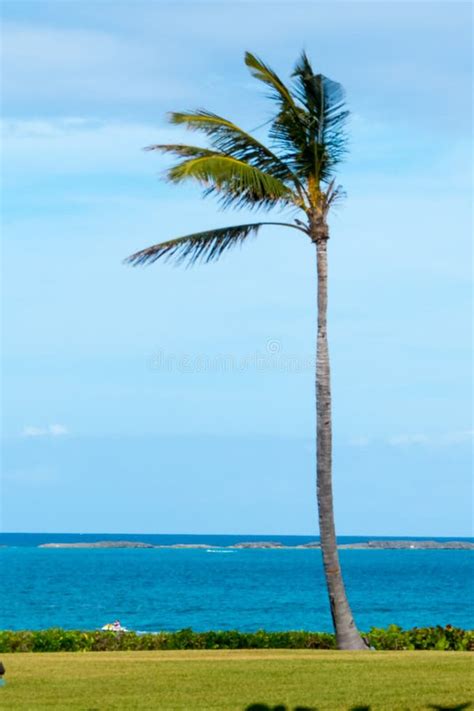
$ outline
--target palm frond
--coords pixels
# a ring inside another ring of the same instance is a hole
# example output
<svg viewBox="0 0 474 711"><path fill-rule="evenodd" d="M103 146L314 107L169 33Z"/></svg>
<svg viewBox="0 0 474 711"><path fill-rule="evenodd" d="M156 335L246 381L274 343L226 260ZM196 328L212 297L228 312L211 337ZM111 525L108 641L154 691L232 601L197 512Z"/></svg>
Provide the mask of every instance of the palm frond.
<svg viewBox="0 0 474 711"><path fill-rule="evenodd" d="M270 137L274 139L276 148L283 151L284 155L279 154L280 159L287 164L288 153L297 150L301 150L305 142L307 119L303 108L296 100L291 91L271 68L253 54L245 52L245 62L254 77L269 86L271 90L270 97L277 102L278 110L270 130Z"/></svg>
<svg viewBox="0 0 474 711"><path fill-rule="evenodd" d="M176 164L167 171L167 177L171 182L178 183L191 179L198 181L206 188L206 194L217 193L221 200L221 204L225 207L230 205L269 208L279 204L298 204L299 198L294 192L279 179L243 161L221 153L207 152L206 154L193 157Z"/></svg>
<svg viewBox="0 0 474 711"><path fill-rule="evenodd" d="M345 127L349 113L346 108L344 91L341 85L320 74L315 74L305 52L303 52L293 72L294 81L293 92L305 110L308 122L308 131L307 140L313 147L316 177L325 182L329 181L333 173L333 169L343 158L347 149L347 139L345 131Z"/></svg>
<svg viewBox="0 0 474 711"><path fill-rule="evenodd" d="M245 62L250 69L253 76L266 84L271 88L270 97L277 101L278 111L271 124L270 134L275 150L281 161L287 165L301 183L308 175L314 162L314 148L311 139L311 117L305 107L291 89L287 87L275 72L257 57L248 52L245 55Z"/></svg>
<svg viewBox="0 0 474 711"><path fill-rule="evenodd" d="M172 153L181 157L196 158L201 157L212 156L216 154L216 151L211 149L184 144L151 144L153 145L146 146L144 150L149 151L160 151L164 153Z"/></svg>
<svg viewBox="0 0 474 711"><path fill-rule="evenodd" d="M215 114L203 110L199 110L193 113L174 112L170 114L170 122L174 124L185 125L192 130L199 130L209 136L212 146L217 152L226 154L235 158L245 161L254 166L269 173L282 180L291 178L288 168L272 151L250 134L246 132L235 124Z"/></svg>
<svg viewBox="0 0 474 711"><path fill-rule="evenodd" d="M335 166L341 161L346 151L346 137L344 128L348 115L345 105L344 93L341 85L320 74L315 74L304 51L294 69L292 86L286 86L274 71L253 55L246 53L245 60L254 76L272 88L271 97L277 101L279 109L271 123L270 134L273 149L283 163L287 165L300 182L304 183L309 176L313 176L318 181L329 183L333 175Z"/></svg>
<svg viewBox="0 0 474 711"><path fill-rule="evenodd" d="M298 109L297 113L283 109L273 118L269 134L275 148L284 163L286 163L303 184L312 172L314 161L314 145L311 141L311 133L308 128L310 121L303 109Z"/></svg>
<svg viewBox="0 0 474 711"><path fill-rule="evenodd" d="M189 129L203 132L210 138L212 147L216 152L225 154L246 162L259 169L288 184L303 196L303 186L287 164L265 145L253 136L232 122L216 114L203 110L198 110L194 112L172 112L169 117L171 123L177 125L184 125ZM148 150L166 150L162 145L148 146ZM181 146L181 155L185 155L183 146Z"/></svg>
<svg viewBox="0 0 474 711"><path fill-rule="evenodd" d="M199 261L206 262L215 261L228 249L243 243L251 234L256 235L261 227L265 225L280 225L290 227L307 233L306 229L290 223L266 222L259 222L214 229L193 234L159 243L135 253L124 261L134 266L154 263L159 259L170 260L177 264L186 263L190 266Z"/></svg>
<svg viewBox="0 0 474 711"><path fill-rule="evenodd" d="M250 52L245 52L245 63L249 68L253 76L267 85L271 90L270 96L278 101L281 107L297 112L297 106L290 91L276 73L261 60Z"/></svg>
<svg viewBox="0 0 474 711"><path fill-rule="evenodd" d="M334 178L329 184L326 190L325 195L325 201L326 205L325 214L327 214L332 206L336 204L337 205L343 201L346 197L346 193L341 185L336 185Z"/></svg>

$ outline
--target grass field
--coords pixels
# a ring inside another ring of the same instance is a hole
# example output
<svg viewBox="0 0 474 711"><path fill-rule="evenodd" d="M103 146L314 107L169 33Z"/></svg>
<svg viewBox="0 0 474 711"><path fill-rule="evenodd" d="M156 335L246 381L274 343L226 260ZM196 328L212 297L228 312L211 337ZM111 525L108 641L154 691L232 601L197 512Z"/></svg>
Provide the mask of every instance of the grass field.
<svg viewBox="0 0 474 711"><path fill-rule="evenodd" d="M314 707L321 711L346 711L357 706L370 706L373 711L400 711L426 709L433 705L454 707L472 700L472 656L462 652L387 652L349 653L330 651L282 650L238 650L234 651L181 651L13 654L1 655L6 669L6 686L0 689L0 706L2 710L41 711L54 708L93 711L152 709L163 711L243 711L251 704L283 705L292 710L298 706Z"/></svg>

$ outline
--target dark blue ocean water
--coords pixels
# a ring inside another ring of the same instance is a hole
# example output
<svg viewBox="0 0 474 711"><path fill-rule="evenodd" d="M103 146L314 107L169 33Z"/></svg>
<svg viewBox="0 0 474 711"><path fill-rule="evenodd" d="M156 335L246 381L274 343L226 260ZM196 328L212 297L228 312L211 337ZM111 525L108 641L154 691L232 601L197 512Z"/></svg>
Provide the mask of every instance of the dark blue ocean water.
<svg viewBox="0 0 474 711"><path fill-rule="evenodd" d="M69 628L94 629L117 618L128 628L145 631L170 630L189 627L199 630L236 628L242 630L331 629L319 550L245 550L213 552L202 550L138 549L37 549L41 542L117 539L140 540L163 544L197 542L223 546L242 540L278 540L287 545L295 545L317 538L274 536L189 536L34 534L0 534L0 544L8 546L0 549L0 628L19 629L58 626ZM358 625L363 629L396 623L404 627L451 624L470 628L474 627L474 554L468 551L425 551L341 550L340 555L349 596ZM363 541L366 537L340 538L340 542Z"/></svg>

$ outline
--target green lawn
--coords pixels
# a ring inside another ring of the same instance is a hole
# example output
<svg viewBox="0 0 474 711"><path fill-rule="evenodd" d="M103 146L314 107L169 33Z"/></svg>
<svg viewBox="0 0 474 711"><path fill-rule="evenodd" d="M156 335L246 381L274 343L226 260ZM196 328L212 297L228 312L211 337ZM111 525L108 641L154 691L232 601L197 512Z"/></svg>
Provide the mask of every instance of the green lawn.
<svg viewBox="0 0 474 711"><path fill-rule="evenodd" d="M0 689L0 709L32 711L50 709L93 711L152 709L167 711L243 711L251 704L286 705L289 710L299 706L315 707L320 711L347 711L352 707L370 705L373 711L428 709L431 704L452 707L472 700L472 656L463 652L378 652L356 653L328 651L284 650L238 650L234 651L181 651L11 654L1 655L6 669L6 686Z"/></svg>

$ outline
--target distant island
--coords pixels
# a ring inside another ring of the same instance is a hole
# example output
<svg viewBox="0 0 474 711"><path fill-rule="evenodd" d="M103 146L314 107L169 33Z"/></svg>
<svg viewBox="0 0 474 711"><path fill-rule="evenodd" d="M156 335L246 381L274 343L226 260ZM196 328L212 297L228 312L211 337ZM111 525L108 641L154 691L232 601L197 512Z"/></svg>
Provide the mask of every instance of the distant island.
<svg viewBox="0 0 474 711"><path fill-rule="evenodd" d="M50 543L40 544L38 548L88 548L86 549L95 548L156 548L153 544L143 542L125 541L99 541L97 542L88 542L66 543Z"/></svg>
<svg viewBox="0 0 474 711"><path fill-rule="evenodd" d="M320 549L320 543L316 541L294 546L286 546L277 541L240 542L229 546L218 546L204 543L198 544L181 544L161 545L135 541L107 541L68 543L48 543L40 544L38 548L71 549L122 549L126 548L141 549L200 549L204 550L235 549L280 549L284 550L307 549ZM447 549L452 550L474 550L474 542L466 541L403 540L369 540L365 542L341 544L337 548L344 550L439 550Z"/></svg>

